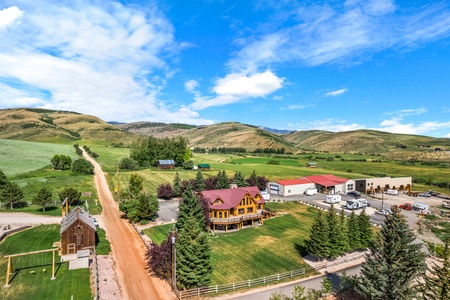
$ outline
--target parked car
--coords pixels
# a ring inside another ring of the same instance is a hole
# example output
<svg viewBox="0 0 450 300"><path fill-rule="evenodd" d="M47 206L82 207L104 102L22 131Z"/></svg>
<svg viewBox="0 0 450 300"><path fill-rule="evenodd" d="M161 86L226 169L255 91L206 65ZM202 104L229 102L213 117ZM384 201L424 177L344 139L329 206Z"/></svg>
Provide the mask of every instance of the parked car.
<svg viewBox="0 0 450 300"><path fill-rule="evenodd" d="M97 221L96 218L93 218L93 219L94 224L97 228L99 225Z"/></svg>
<svg viewBox="0 0 450 300"><path fill-rule="evenodd" d="M360 196L361 195L357 192L355 191L351 191L347 193L347 195L352 197L355 198L359 198Z"/></svg>
<svg viewBox="0 0 450 300"><path fill-rule="evenodd" d="M431 197L431 195L427 192L423 193L420 193L419 196L424 197Z"/></svg>
<svg viewBox="0 0 450 300"><path fill-rule="evenodd" d="M377 210L376 213L378 214L387 215L392 214L392 210L390 209L379 209L381 210Z"/></svg>

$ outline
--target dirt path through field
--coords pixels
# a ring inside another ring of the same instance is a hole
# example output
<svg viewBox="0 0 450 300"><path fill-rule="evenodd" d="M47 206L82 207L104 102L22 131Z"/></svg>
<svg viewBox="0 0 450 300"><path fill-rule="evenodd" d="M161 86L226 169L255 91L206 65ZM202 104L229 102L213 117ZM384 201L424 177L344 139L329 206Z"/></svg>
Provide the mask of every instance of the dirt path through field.
<svg viewBox="0 0 450 300"><path fill-rule="evenodd" d="M139 236L126 219L122 219L117 204L114 200L107 183L105 176L98 163L96 162L85 153L83 153L86 159L90 161L95 167L95 174L94 178L97 189L98 196L103 208L102 215L106 232L112 248L112 255L116 263L119 286L121 287L124 299L134 300L141 299L173 299L173 296L167 283L149 275L146 269L144 258L145 248Z"/></svg>

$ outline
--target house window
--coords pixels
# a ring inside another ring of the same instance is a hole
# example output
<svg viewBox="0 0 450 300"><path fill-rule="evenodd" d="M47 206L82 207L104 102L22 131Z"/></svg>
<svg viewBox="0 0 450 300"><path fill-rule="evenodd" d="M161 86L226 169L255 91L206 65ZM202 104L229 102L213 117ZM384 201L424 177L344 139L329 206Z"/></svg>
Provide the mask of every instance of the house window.
<svg viewBox="0 0 450 300"><path fill-rule="evenodd" d="M242 208L238 210L238 214L244 214L244 209Z"/></svg>
<svg viewBox="0 0 450 300"><path fill-rule="evenodd" d="M219 218L222 218L222 212L219 212Z"/></svg>
<svg viewBox="0 0 450 300"><path fill-rule="evenodd" d="M248 207L247 209L247 213L252 213L253 211L253 207Z"/></svg>
<svg viewBox="0 0 450 300"><path fill-rule="evenodd" d="M220 200L218 199L216 199L215 203L220 203Z"/></svg>
<svg viewBox="0 0 450 300"><path fill-rule="evenodd" d="M348 184L347 186L347 190L353 190L354 189L354 185L352 184Z"/></svg>

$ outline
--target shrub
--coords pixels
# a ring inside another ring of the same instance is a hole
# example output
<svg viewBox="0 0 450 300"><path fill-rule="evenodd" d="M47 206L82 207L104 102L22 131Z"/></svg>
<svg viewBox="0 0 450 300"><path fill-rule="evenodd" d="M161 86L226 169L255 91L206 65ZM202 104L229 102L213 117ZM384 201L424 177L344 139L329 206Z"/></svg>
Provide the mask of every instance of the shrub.
<svg viewBox="0 0 450 300"><path fill-rule="evenodd" d="M94 166L90 162L83 158L79 158L79 159L74 160L72 164L72 172L80 174L94 174Z"/></svg>
<svg viewBox="0 0 450 300"><path fill-rule="evenodd" d="M174 194L174 191L171 184L169 183L162 183L157 189L157 197L163 199L168 200L172 198Z"/></svg>
<svg viewBox="0 0 450 300"><path fill-rule="evenodd" d="M126 157L122 159L121 160L119 163L119 167L120 169L133 170L137 170L139 167L139 163L135 160L129 157Z"/></svg>

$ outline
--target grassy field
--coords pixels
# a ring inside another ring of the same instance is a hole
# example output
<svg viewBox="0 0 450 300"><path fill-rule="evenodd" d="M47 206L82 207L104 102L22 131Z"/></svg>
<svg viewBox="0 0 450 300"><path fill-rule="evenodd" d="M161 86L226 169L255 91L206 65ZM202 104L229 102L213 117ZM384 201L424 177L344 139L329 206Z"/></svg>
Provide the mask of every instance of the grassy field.
<svg viewBox="0 0 450 300"><path fill-rule="evenodd" d="M161 244L167 237L173 225L174 224L164 224L166 225L157 226L148 228L144 230L144 234L150 237L151 237L152 241L158 244Z"/></svg>
<svg viewBox="0 0 450 300"><path fill-rule="evenodd" d="M63 155L67 155L73 158L77 156L73 146L71 145L66 145L46 143L29 142L13 140L0 139L0 167L7 176L10 176L36 170L49 165L52 157L57 154Z"/></svg>
<svg viewBox="0 0 450 300"><path fill-rule="evenodd" d="M294 202L288 203L267 203L268 208L286 213L265 221L263 226L248 228L235 232L212 236L209 240L212 251L211 260L213 271L211 284L222 284L246 280L307 267L302 258L305 254L303 250L303 242L309 235L310 228L317 213L316 209ZM143 231L155 242L162 241L167 234L171 226L170 224L156 227Z"/></svg>
<svg viewBox="0 0 450 300"><path fill-rule="evenodd" d="M38 300L57 299L71 299L72 294L74 299L91 299L90 278L89 269L68 270L68 263L59 263L59 258L57 256L56 279L51 281L51 271L52 253L42 253L13 259L13 267L16 271L10 282L10 288L0 288L0 299L34 299ZM60 225L42 225L13 235L6 238L0 245L0 280L2 287L6 279L6 271L7 259L2 258L6 255L46 249L51 249L54 242L59 240Z"/></svg>

